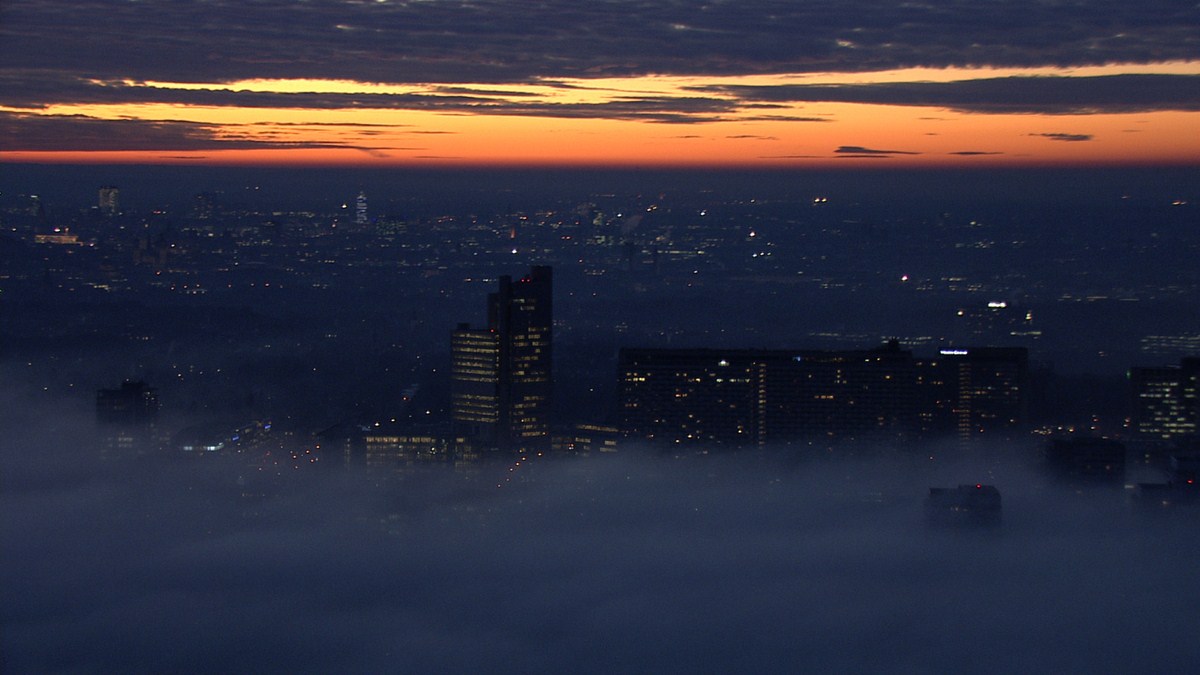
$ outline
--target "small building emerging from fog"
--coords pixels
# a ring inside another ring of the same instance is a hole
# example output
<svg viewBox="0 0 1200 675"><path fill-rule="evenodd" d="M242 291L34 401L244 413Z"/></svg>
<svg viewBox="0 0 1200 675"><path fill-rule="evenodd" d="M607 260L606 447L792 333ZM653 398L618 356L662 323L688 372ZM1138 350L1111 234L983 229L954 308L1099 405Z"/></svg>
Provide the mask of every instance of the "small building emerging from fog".
<svg viewBox="0 0 1200 675"><path fill-rule="evenodd" d="M1058 477L1063 479L1093 482L1122 482L1125 476L1126 466L1126 444L1113 439L1085 437L1063 438L1051 440L1046 449L1046 458L1050 467Z"/></svg>
<svg viewBox="0 0 1200 675"><path fill-rule="evenodd" d="M98 390L96 400L96 416L102 454L109 457L144 455L158 448L160 441L157 428L159 405L157 390L140 381L125 380L118 388Z"/></svg>

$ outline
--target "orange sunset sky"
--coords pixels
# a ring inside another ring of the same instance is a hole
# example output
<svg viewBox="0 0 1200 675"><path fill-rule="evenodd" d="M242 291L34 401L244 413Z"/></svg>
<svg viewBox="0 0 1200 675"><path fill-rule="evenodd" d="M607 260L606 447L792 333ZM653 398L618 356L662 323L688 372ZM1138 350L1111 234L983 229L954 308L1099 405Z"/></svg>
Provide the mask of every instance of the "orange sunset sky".
<svg viewBox="0 0 1200 675"><path fill-rule="evenodd" d="M474 14L485 4L498 27L528 19L528 3L392 3L275 3L274 19L287 35L238 15L235 3L203 3L217 18L215 35L190 34L184 17L162 7L142 12L86 15L96 7L78 2L10 3L0 13L0 74L8 85L0 96L1 152L5 162L413 166L526 165L830 167L881 166L1195 165L1200 157L1200 59L1176 19L1138 27L1136 50L1125 32L1109 54L1085 19L1073 19L1082 35L1046 36L1036 21L995 31L982 11L960 46L860 25L852 11L828 17L830 26L790 42L815 10L751 22L740 13L705 21L715 3L679 3L662 36L614 34L593 44L481 29ZM537 17L568 38L592 22L601 26L612 17L592 11L556 25L544 12ZM74 50L64 42L83 33L96 51ZM1095 22L1109 35L1126 18L1116 14ZM926 17L925 35L947 40L935 18ZM1048 3L1014 2L1012 11L1048 10ZM760 39L773 45L761 53L744 53ZM903 4L874 2L872 6L907 12Z"/></svg>

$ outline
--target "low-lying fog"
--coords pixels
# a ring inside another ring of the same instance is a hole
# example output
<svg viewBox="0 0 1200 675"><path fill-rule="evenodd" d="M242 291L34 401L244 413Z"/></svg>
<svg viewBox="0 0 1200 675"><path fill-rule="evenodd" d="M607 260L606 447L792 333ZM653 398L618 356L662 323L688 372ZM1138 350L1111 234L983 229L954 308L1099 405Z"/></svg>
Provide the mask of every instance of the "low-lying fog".
<svg viewBox="0 0 1200 675"><path fill-rule="evenodd" d="M1048 480L1027 449L994 447L957 458L953 446L898 457L877 450L841 459L742 453L674 459L635 450L620 455L477 465L466 470L438 466L397 480L363 470L301 471L259 483L242 458L162 459L103 463L95 459L87 410L31 408L10 392L3 400L0 509L3 582L3 669L7 672L771 672L1163 672L1188 670L1198 657L1197 510L1154 515L1137 512L1119 487L1079 493ZM994 483L1004 495L1003 524L989 529L930 527L921 506L930 486ZM245 499L246 485L265 487L263 499Z"/></svg>

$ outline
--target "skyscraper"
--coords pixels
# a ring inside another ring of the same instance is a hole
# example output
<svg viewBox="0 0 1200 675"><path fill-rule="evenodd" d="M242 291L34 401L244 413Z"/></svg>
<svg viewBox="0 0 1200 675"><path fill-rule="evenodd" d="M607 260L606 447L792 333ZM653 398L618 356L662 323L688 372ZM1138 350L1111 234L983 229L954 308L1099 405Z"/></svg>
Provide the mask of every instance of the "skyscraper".
<svg viewBox="0 0 1200 675"><path fill-rule="evenodd" d="M552 269L547 266L533 266L527 275L514 282L510 276L500 277L498 291L488 295L488 320L486 328L473 328L461 323L452 335L452 408L456 434L465 437L476 448L509 451L548 449L552 384Z"/></svg>
<svg viewBox="0 0 1200 675"><path fill-rule="evenodd" d="M367 225L369 221L367 200L365 192L360 191L357 196L355 204L355 224L362 226Z"/></svg>

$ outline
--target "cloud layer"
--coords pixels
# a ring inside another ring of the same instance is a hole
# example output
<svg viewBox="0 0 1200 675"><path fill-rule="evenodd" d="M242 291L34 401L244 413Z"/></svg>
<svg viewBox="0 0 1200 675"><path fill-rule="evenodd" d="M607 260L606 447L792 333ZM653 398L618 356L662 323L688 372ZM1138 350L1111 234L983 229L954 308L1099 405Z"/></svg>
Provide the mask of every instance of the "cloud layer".
<svg viewBox="0 0 1200 675"><path fill-rule="evenodd" d="M1044 66L1188 60L1200 53L1200 10L1194 4L1157 0L1134 4L1109 0L1064 3L1041 0L1009 0L985 3L957 0L927 4L872 0L817 2L686 0L648 3L632 0L580 3L568 0L528 3L503 0L414 2L282 1L247 3L220 0L180 3L97 3L66 0L11 0L0 11L0 61L8 69L34 69L104 78L206 82L262 77L277 78L309 77L386 82L516 82L534 78L688 74L726 74L881 70L909 66Z"/></svg>
<svg viewBox="0 0 1200 675"><path fill-rule="evenodd" d="M942 82L913 82L827 85L725 86L703 87L702 91L729 95L744 102L837 102L946 108L972 113L1067 114L1123 113L1159 110L1200 111L1200 75L1147 75L1126 74L1088 77L1004 77Z"/></svg>

